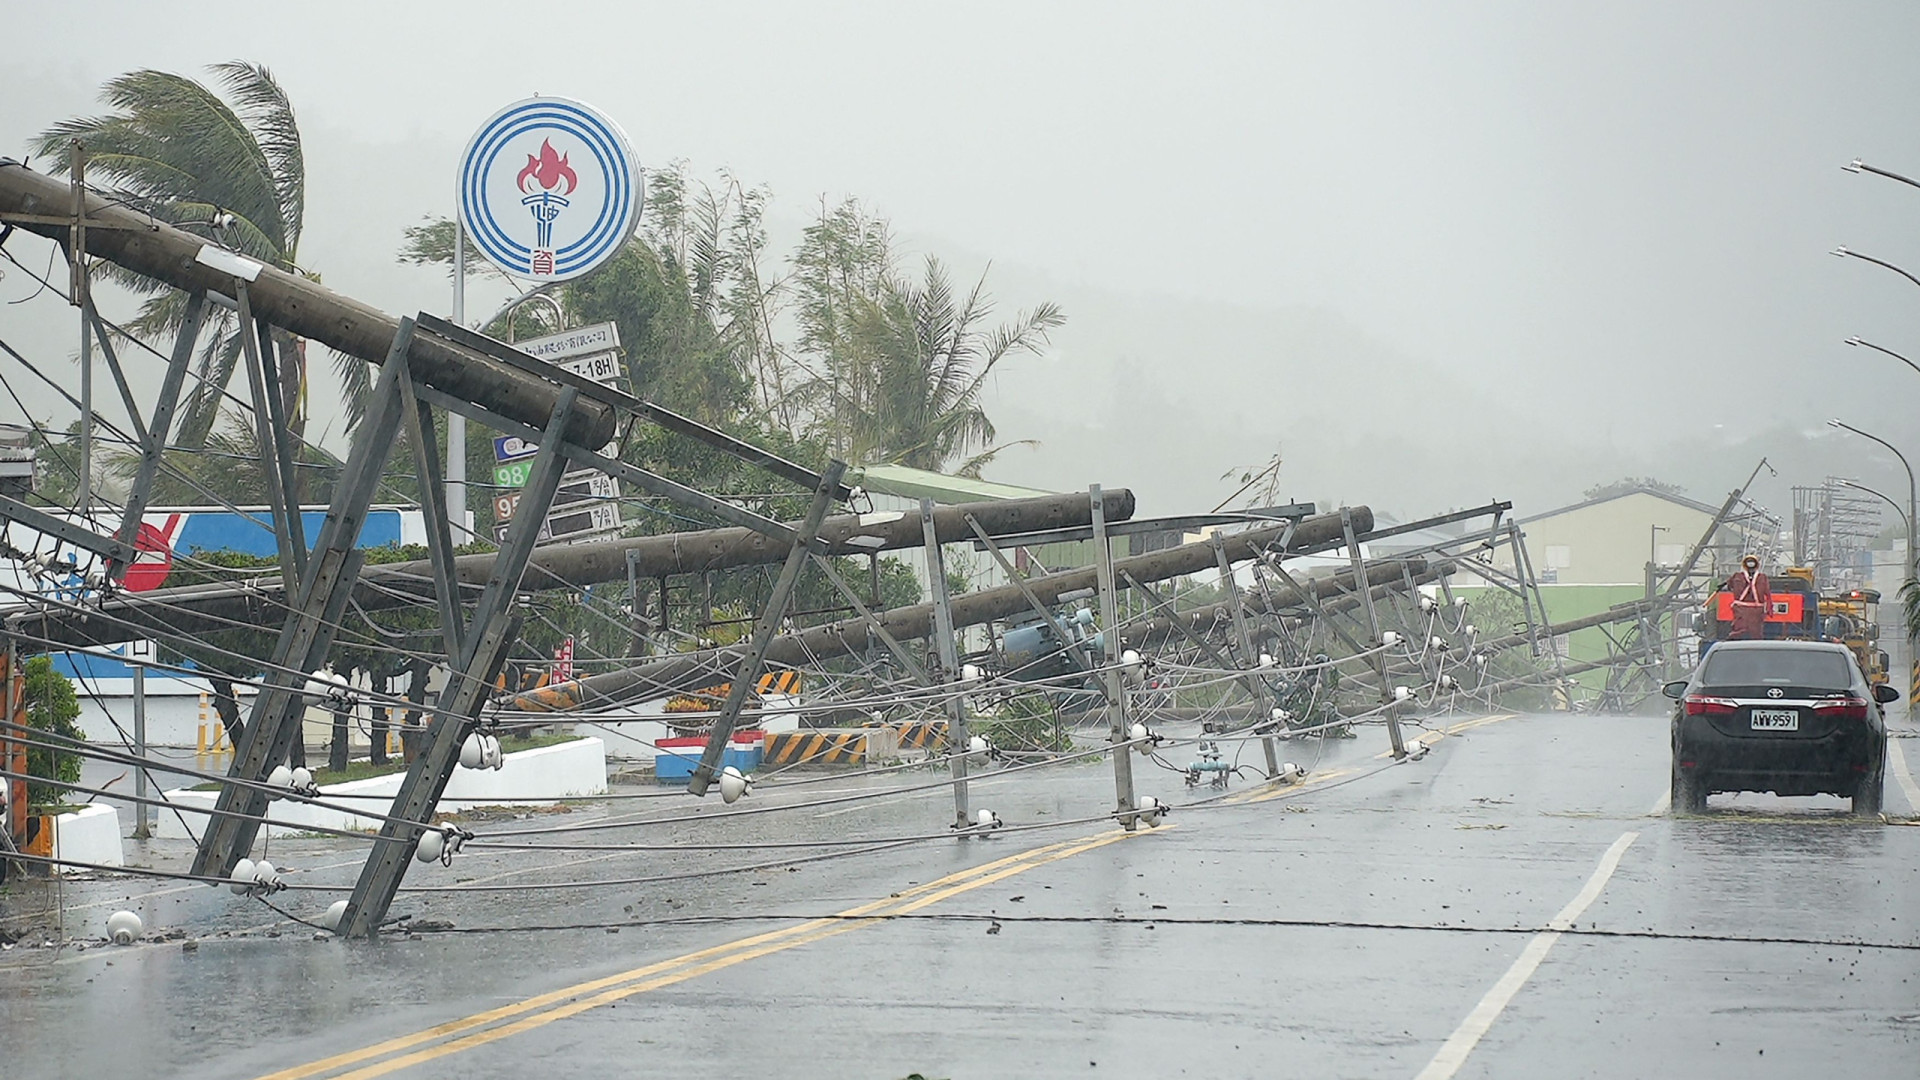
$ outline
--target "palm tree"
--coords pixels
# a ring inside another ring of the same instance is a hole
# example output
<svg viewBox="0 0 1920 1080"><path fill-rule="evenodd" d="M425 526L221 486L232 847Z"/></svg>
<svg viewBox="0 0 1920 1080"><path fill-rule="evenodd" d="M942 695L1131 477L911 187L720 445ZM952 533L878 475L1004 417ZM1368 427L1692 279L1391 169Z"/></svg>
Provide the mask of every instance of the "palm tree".
<svg viewBox="0 0 1920 1080"><path fill-rule="evenodd" d="M115 198L178 226L206 234L226 246L288 272L304 273L296 258L304 219L305 177L301 136L286 93L264 66L234 60L209 68L227 97L186 76L152 70L133 71L107 82L101 96L112 112L67 120L39 135L33 146L58 171L65 170L67 144L79 139L88 152L88 177ZM197 360L197 379L182 407L176 443L193 449L204 445L213 430L223 396L243 349L235 318L223 310ZM163 341L177 331L183 319L184 295L147 278L108 265L102 269L120 283L151 296L129 328ZM304 436L305 343L277 330L283 405L295 438ZM345 384L349 424L357 423L364 406L367 369L359 360L337 355L334 362ZM222 214L232 214L232 224L222 228L212 223Z"/></svg>
<svg viewBox="0 0 1920 1080"><path fill-rule="evenodd" d="M961 475L974 477L1004 446L993 445L997 432L980 403L982 387L995 366L1012 354L1038 352L1048 341L1048 333L1064 323L1064 313L1051 301L1019 314L1013 322L989 329L981 325L993 312L983 276L964 296L954 289L940 260L928 256L918 282L889 273L880 277L872 294L855 295L832 360L833 378L814 382L813 392L832 398L825 412L851 459L869 463L893 463L933 471L951 468ZM954 460L979 448L955 467Z"/></svg>

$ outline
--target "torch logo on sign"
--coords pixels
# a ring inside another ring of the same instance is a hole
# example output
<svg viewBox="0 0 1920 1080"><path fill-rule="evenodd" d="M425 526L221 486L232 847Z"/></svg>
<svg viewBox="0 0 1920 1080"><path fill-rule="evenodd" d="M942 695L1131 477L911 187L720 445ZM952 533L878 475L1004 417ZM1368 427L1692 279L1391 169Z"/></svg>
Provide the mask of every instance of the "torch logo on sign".
<svg viewBox="0 0 1920 1080"><path fill-rule="evenodd" d="M551 275L554 271L554 253L552 249L553 222L570 202L564 197L578 187L578 177L569 165L568 156L556 153L549 139L543 139L539 155L529 154L526 165L516 177L516 186L527 194L521 200L522 204L528 206L536 223L536 240L531 263L534 275Z"/></svg>
<svg viewBox="0 0 1920 1080"><path fill-rule="evenodd" d="M582 103L560 98L534 98L506 107L480 127L462 159L458 195L461 223L474 244L490 262L509 275L543 281L562 281L582 276L619 252L637 224L641 201L641 177L624 134L608 119Z"/></svg>

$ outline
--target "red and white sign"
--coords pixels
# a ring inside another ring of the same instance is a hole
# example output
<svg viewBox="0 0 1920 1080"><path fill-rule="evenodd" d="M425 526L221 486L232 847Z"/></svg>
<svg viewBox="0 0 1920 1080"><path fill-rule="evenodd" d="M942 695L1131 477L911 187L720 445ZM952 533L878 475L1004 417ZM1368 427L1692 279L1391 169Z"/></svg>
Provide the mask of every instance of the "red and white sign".
<svg viewBox="0 0 1920 1080"><path fill-rule="evenodd" d="M572 636L568 636L554 652L554 661L551 671L551 681L557 683L571 680L573 676L574 640Z"/></svg>
<svg viewBox="0 0 1920 1080"><path fill-rule="evenodd" d="M123 585L126 590L134 592L150 591L160 587L170 572L173 560L173 540L181 525L182 514L171 514L161 529L143 521L139 526L135 539L136 559L125 569Z"/></svg>

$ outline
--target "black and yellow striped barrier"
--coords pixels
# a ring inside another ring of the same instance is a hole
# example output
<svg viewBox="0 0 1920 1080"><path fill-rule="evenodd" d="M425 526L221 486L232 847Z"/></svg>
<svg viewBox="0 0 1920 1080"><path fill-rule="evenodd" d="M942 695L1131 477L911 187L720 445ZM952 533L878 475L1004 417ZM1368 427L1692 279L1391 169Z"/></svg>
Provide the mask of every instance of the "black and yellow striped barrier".
<svg viewBox="0 0 1920 1080"><path fill-rule="evenodd" d="M903 750L937 750L947 743L948 721L926 721L900 724L893 727L897 734L899 748Z"/></svg>
<svg viewBox="0 0 1920 1080"><path fill-rule="evenodd" d="M886 728L823 730L768 734L765 740L762 767L822 764L864 764L897 756L898 744L893 731Z"/></svg>

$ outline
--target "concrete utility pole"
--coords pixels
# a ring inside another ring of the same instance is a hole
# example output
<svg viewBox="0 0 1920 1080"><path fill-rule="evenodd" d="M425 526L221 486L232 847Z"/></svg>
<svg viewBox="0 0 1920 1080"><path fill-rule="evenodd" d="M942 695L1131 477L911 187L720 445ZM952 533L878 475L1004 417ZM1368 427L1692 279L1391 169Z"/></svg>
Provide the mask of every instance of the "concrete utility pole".
<svg viewBox="0 0 1920 1080"><path fill-rule="evenodd" d="M722 767L724 753L748 694L755 690L764 662L767 647L786 617L794 591L814 541L846 468L844 462L832 460L823 472L809 511L798 529L782 569L754 629L746 655L732 671L728 695L711 728L703 753L690 778L687 790L694 795L704 795Z"/></svg>
<svg viewBox="0 0 1920 1080"><path fill-rule="evenodd" d="M1093 507L1093 526L1105 669L1103 683L1111 720L1109 737L1116 792L1116 813L1125 830L1131 832L1138 828L1137 799L1131 767L1131 749L1127 744L1130 730L1124 674L1119 665L1122 649L1116 601L1117 585L1110 539L1106 531L1101 488L1095 484L1090 490Z"/></svg>
<svg viewBox="0 0 1920 1080"><path fill-rule="evenodd" d="M88 614L38 606L7 616L6 629L29 638L68 645L100 645L143 637L177 637L216 632L239 622L267 626L282 618L287 597L283 579L267 578L244 585L212 585L158 590L105 600ZM523 591L688 575L739 567L779 563L787 557L789 545L750 528L725 528L552 546L534 552L521 586ZM968 514L992 535L1016 535L1090 523L1089 496L1080 493L935 508L935 531L947 544L972 538ZM918 514L835 515L821 524L818 543L832 554L866 554L919 546L924 541ZM431 560L367 567L352 597L357 607L370 611L436 601L435 569ZM464 590L477 590L490 576L495 555L479 554L454 558L451 577ZM1121 488L1104 494L1110 521L1131 518L1135 503L1132 493ZM664 606L655 621L664 626Z"/></svg>
<svg viewBox="0 0 1920 1080"><path fill-rule="evenodd" d="M399 320L316 282L232 253L199 237L87 192L82 199L87 253L182 290L230 296L236 276L248 281L254 315L294 334L371 363L383 363L399 326ZM417 335L408 360L415 377L425 385L528 426L543 427L558 398L556 385L435 336ZM68 240L74 220L73 192L68 184L32 171L13 159L0 158L0 220L60 242ZM580 400L567 434L579 446L601 447L613 436L615 411L601 400Z"/></svg>
<svg viewBox="0 0 1920 1080"><path fill-rule="evenodd" d="M935 620L935 654L939 664L934 683L952 685L962 681L955 627L951 611L951 599L942 545L934 523L934 502L922 498L919 515L923 530L924 548ZM971 825L968 786L970 737L964 700L959 694L949 693L945 703L949 726L949 746L955 751L950 762L955 809L955 827L964 829ZM1092 501L1096 527L1098 520L1098 497Z"/></svg>
<svg viewBox="0 0 1920 1080"><path fill-rule="evenodd" d="M684 653L517 695L502 704L508 709L537 712L565 710L612 698L680 691L710 681L716 664L733 665L741 651L737 647ZM1005 585L954 598L951 605L955 627L978 625L1029 610L1029 592L1044 604L1056 604L1065 593L1097 593L1101 578L1096 567L1085 567L1030 580L1025 586ZM878 640L871 622L861 617L810 628L772 640L766 657L769 662L795 666L863 652ZM1289 552L1318 548L1342 537L1342 514L1330 514L1234 534L1225 541L1227 556L1235 561L1256 557L1291 534ZM1112 564L1116 577L1150 582L1197 573L1216 564L1212 542L1204 541L1117 560ZM934 633L934 605L922 604L875 613L880 624L897 640L922 639ZM1369 507L1351 508L1352 526L1357 533L1371 532L1373 518Z"/></svg>
<svg viewBox="0 0 1920 1080"><path fill-rule="evenodd" d="M1242 595L1245 614L1255 616L1295 607L1311 607L1316 601L1321 614L1334 614L1358 608L1361 604L1350 568L1333 575L1296 584L1288 583L1272 591L1271 604L1261 591ZM1152 646L1176 636L1191 639L1191 635L1204 634L1232 616L1230 601L1223 601L1164 616L1140 621L1130 630L1129 641L1141 646ZM1415 586L1432 583L1453 572L1452 561L1430 563L1425 557L1396 557L1367 563L1367 581L1374 601L1407 589L1406 576L1410 574Z"/></svg>

